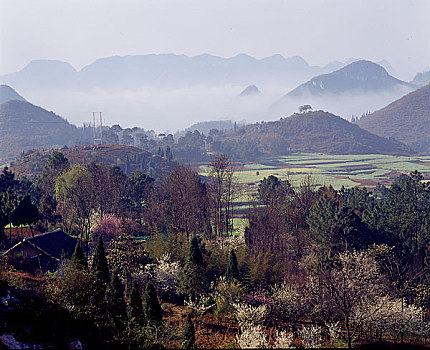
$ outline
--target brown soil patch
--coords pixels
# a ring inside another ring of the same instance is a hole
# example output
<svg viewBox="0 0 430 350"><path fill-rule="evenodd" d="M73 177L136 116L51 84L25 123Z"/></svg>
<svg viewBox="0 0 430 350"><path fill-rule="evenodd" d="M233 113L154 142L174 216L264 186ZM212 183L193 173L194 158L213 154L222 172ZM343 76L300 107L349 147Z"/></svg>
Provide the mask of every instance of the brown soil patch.
<svg viewBox="0 0 430 350"><path fill-rule="evenodd" d="M199 348L208 349L214 349L234 347L237 330L236 325L231 318L225 318L219 321L211 314L206 314L201 317L193 317L193 321L195 329L196 341ZM180 348L180 340L183 323L187 314L191 312L191 309L170 303L164 303L163 306L164 312L163 319L165 322L166 326L171 332L172 336L168 345L169 348Z"/></svg>

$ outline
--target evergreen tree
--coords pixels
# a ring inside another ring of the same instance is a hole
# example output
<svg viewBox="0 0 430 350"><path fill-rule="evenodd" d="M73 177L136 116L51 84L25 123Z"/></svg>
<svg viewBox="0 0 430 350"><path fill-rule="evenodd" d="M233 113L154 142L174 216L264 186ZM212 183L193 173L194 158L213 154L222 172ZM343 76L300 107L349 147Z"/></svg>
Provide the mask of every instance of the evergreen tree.
<svg viewBox="0 0 430 350"><path fill-rule="evenodd" d="M116 332L120 332L125 329L126 313L126 304L123 295L123 291L121 283L116 272L114 272L111 277L110 282L106 290L105 295L105 301L107 308L106 308L109 320L111 325Z"/></svg>
<svg viewBox="0 0 430 350"><path fill-rule="evenodd" d="M207 279L205 274L205 270L203 264L203 257L199 246L198 239L195 235L191 240L188 253L186 262L181 272L180 277L179 284L179 288L182 293L188 294L194 297L202 293L206 290Z"/></svg>
<svg viewBox="0 0 430 350"><path fill-rule="evenodd" d="M196 264L197 265L202 265L203 263L203 257L199 246L198 239L195 235L191 240L189 250L187 257L189 261Z"/></svg>
<svg viewBox="0 0 430 350"><path fill-rule="evenodd" d="M146 321L157 325L161 324L162 320L162 310L158 300L156 292L154 286L151 281L148 281L147 286L146 284L145 292L143 296L143 308Z"/></svg>
<svg viewBox="0 0 430 350"><path fill-rule="evenodd" d="M240 280L240 276L238 266L236 255L233 248L230 250L228 266L225 273L225 277L227 280L231 280L235 279L239 281Z"/></svg>
<svg viewBox="0 0 430 350"><path fill-rule="evenodd" d="M37 222L39 218L39 212L37 208L31 201L30 196L26 195L17 206L12 213L11 217L13 225L16 226L29 225L31 229L31 224Z"/></svg>
<svg viewBox="0 0 430 350"><path fill-rule="evenodd" d="M69 266L73 269L83 270L87 270L88 268L88 263L86 258L84 255L80 245L78 241L77 243L74 252L71 258Z"/></svg>
<svg viewBox="0 0 430 350"><path fill-rule="evenodd" d="M193 323L191 319L191 315L189 313L183 325L183 326L181 338L181 348L184 349L197 349L197 345L195 337L195 332Z"/></svg>
<svg viewBox="0 0 430 350"><path fill-rule="evenodd" d="M169 163L170 162L173 160L173 155L169 146L167 146L166 149L166 157Z"/></svg>
<svg viewBox="0 0 430 350"><path fill-rule="evenodd" d="M125 174L127 174L128 175L131 171L131 167L130 160L128 156L126 156L125 168L125 172L124 170Z"/></svg>
<svg viewBox="0 0 430 350"><path fill-rule="evenodd" d="M109 269L106 257L105 255L104 244L101 236L99 236L97 247L93 258L92 266L92 270L97 276L97 277L106 282L110 281L109 280Z"/></svg>
<svg viewBox="0 0 430 350"><path fill-rule="evenodd" d="M131 320L135 319L139 324L143 325L144 321L144 315L141 296L138 289L137 285L133 282L133 284L129 299L129 303L127 307L127 312L129 319L130 320Z"/></svg>

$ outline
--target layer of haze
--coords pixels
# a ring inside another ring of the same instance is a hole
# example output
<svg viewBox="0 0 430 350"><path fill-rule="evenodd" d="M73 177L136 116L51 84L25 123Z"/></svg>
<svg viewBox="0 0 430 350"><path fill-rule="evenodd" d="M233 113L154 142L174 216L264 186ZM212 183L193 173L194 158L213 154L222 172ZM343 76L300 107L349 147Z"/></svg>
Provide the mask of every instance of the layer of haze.
<svg viewBox="0 0 430 350"><path fill-rule="evenodd" d="M101 57L158 53L172 53L193 56L205 53L225 57L231 57L243 52L259 59L279 53L285 57L300 55L311 65L323 66L334 60L345 62L350 57L363 58L376 62L385 59L395 68L397 78L407 81L430 66L430 0L359 0L355 1L335 0L234 0L126 0L122 1L104 0L97 1L83 0L66 1L50 0L0 0L0 75L20 70L33 59L51 59L69 62L78 70ZM245 86L223 86L187 87L167 90L152 88L112 91L94 90L90 93L82 91L18 91L31 102L53 111L76 123L88 122L92 111L102 110L108 124L118 124L172 132L198 121L226 119L254 121L276 119L280 116L267 111L269 107L295 86L258 86L264 94L244 99L237 97ZM313 108L325 108L346 118L386 106L394 96L368 96L360 100L354 97L345 105L335 107L326 101ZM295 112L297 104L285 107L285 114Z"/></svg>

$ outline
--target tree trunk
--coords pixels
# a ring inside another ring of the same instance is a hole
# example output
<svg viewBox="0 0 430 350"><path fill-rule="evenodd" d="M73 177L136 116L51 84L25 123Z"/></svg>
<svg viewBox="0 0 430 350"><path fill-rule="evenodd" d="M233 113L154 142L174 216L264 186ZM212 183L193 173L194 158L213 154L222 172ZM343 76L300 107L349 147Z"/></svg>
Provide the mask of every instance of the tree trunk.
<svg viewBox="0 0 430 350"><path fill-rule="evenodd" d="M348 348L351 349L352 347L352 338L350 328L349 322L349 318L348 315L345 315L345 327L347 332L347 336Z"/></svg>

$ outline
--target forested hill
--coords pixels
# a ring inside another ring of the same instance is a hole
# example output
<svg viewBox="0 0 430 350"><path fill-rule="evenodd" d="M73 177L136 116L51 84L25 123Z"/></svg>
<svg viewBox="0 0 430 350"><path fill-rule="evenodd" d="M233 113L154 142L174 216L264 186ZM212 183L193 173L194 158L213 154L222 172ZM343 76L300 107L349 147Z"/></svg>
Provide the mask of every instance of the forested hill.
<svg viewBox="0 0 430 350"><path fill-rule="evenodd" d="M248 144L247 151L250 152L252 145L256 145L255 153L267 155L280 155L292 152L318 152L330 154L391 154L406 155L414 153L411 149L402 143L380 137L362 129L340 117L327 112L318 111L296 114L278 121L253 124L241 127L234 131L227 132L225 138L218 141L221 148L223 144L235 142L239 145Z"/></svg>
<svg viewBox="0 0 430 350"><path fill-rule="evenodd" d="M430 84L429 84L399 99L385 107L359 120L358 125L363 128L383 137L392 137L409 145L413 148L420 152L426 153L430 153Z"/></svg>
<svg viewBox="0 0 430 350"><path fill-rule="evenodd" d="M83 146L76 146L59 150L72 164L89 164L93 162L116 166L120 167L126 174L139 170L155 178L160 178L165 176L171 171L175 164L174 162L170 161L165 157L158 156L137 147L122 145L85 145ZM28 152L11 165L11 169L20 176L25 176L31 179L36 178L41 172L45 164L53 150L38 150Z"/></svg>
<svg viewBox="0 0 430 350"><path fill-rule="evenodd" d="M42 108L25 101L15 100L10 100L0 104L0 164L17 158L23 151L43 147L57 147L67 145L73 145L81 136L76 126L72 125L59 116Z"/></svg>

